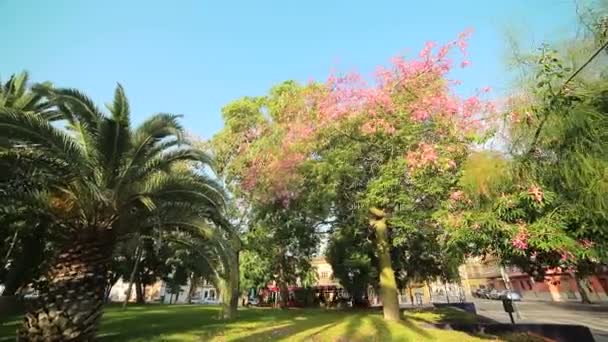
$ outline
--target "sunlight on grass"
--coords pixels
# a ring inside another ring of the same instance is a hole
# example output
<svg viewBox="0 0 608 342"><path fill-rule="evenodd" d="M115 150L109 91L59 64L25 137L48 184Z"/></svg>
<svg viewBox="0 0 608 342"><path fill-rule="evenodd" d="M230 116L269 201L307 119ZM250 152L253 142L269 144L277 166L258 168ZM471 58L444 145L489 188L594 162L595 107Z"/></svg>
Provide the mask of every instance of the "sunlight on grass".
<svg viewBox="0 0 608 342"><path fill-rule="evenodd" d="M341 311L314 309L275 310L271 309L239 309L239 318L235 321L223 321L219 319L219 308L211 306L187 305L174 305L168 306L150 305L129 307L125 312L118 306L111 306L106 309L99 335L101 341L127 341L138 342L183 341L241 342L248 341L329 341L334 342L393 341L482 341L482 339L459 332L433 328L432 323L453 322L475 322L475 315L449 309L423 310L405 312L403 322L388 322L383 319L380 311ZM7 340L14 340L14 332L20 321L19 317L5 321L0 330L0 336L9 336Z"/></svg>

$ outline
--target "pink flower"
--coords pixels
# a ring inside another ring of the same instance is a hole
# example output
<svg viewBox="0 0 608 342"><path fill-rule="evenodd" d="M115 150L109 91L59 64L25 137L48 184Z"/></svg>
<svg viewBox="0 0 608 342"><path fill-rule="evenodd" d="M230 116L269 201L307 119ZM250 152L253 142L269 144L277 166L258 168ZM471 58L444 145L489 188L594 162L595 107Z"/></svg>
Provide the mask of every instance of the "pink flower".
<svg viewBox="0 0 608 342"><path fill-rule="evenodd" d="M541 188L535 185L534 185L529 188L528 193L533 197L536 202L541 203L543 200L544 194Z"/></svg>
<svg viewBox="0 0 608 342"><path fill-rule="evenodd" d="M453 160L449 160L448 163L448 168L451 169L455 169L457 166L456 162Z"/></svg>
<svg viewBox="0 0 608 342"><path fill-rule="evenodd" d="M454 201L458 201L464 198L464 192L459 190L457 191L455 191L450 194L450 200Z"/></svg>
<svg viewBox="0 0 608 342"><path fill-rule="evenodd" d="M509 115L512 123L517 123L521 122L520 117L519 119L519 114L516 112L511 112Z"/></svg>
<svg viewBox="0 0 608 342"><path fill-rule="evenodd" d="M412 114L412 118L416 121L423 121L429 118L430 116L428 112L420 109L416 109Z"/></svg>
<svg viewBox="0 0 608 342"><path fill-rule="evenodd" d="M511 241L513 247L520 250L526 250L528 247L528 241L529 235L525 227L526 226L520 225L519 231Z"/></svg>
<svg viewBox="0 0 608 342"><path fill-rule="evenodd" d="M437 153L434 146L432 145L427 144L423 143L422 145L421 143L421 157L424 162L428 163L432 163L436 161L438 157Z"/></svg>
<svg viewBox="0 0 608 342"><path fill-rule="evenodd" d="M587 239L582 239L584 240L580 240L579 243L584 249L589 249L593 247L594 243L591 241Z"/></svg>
<svg viewBox="0 0 608 342"><path fill-rule="evenodd" d="M465 68L469 66L472 63L468 60L463 60L460 65L462 67L460 68Z"/></svg>
<svg viewBox="0 0 608 342"><path fill-rule="evenodd" d="M492 91L492 88L488 86L484 87L481 90L482 93L488 93Z"/></svg>
<svg viewBox="0 0 608 342"><path fill-rule="evenodd" d="M433 42L430 41L426 43L424 48L420 51L419 55L421 58L425 58L429 56L430 55L432 50L435 46L436 44Z"/></svg>

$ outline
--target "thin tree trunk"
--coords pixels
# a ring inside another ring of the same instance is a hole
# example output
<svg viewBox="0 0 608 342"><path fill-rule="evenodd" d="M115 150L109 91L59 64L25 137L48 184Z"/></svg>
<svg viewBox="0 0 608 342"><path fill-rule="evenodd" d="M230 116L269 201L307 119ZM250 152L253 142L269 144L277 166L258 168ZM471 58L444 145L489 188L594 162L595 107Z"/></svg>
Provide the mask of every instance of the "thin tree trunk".
<svg viewBox="0 0 608 342"><path fill-rule="evenodd" d="M187 300L188 304L192 304L192 298L198 286L197 278L193 272L190 278L190 285L187 297Z"/></svg>
<svg viewBox="0 0 608 342"><path fill-rule="evenodd" d="M409 295L412 306L416 305L415 304L414 301L414 297L413 295L411 286L408 286Z"/></svg>
<svg viewBox="0 0 608 342"><path fill-rule="evenodd" d="M11 255L17 240L19 230L17 229L14 234L12 239L8 250L5 256L4 261L4 268L7 268L9 259Z"/></svg>
<svg viewBox="0 0 608 342"><path fill-rule="evenodd" d="M444 286L446 298L447 303L450 303L447 282L444 281Z"/></svg>
<svg viewBox="0 0 608 342"><path fill-rule="evenodd" d="M396 281L392 264L390 252L390 244L388 234L385 213L381 210L375 208L371 210L372 217L369 223L374 227L376 235L376 251L379 259L380 279L380 295L382 300L384 319L397 321L400 320L400 313L397 289Z"/></svg>
<svg viewBox="0 0 608 342"><path fill-rule="evenodd" d="M114 240L111 232L105 230L100 232L95 232L81 235L80 239L63 248L48 271L45 279L38 284L40 294L33 308L26 313L24 322L18 332L18 341L93 341L103 312L103 303L108 268L110 263Z"/></svg>
<svg viewBox="0 0 608 342"><path fill-rule="evenodd" d="M139 304L144 304L145 302L145 300L143 290L143 285L138 275L136 275L135 280L136 299L136 303Z"/></svg>
<svg viewBox="0 0 608 342"><path fill-rule="evenodd" d="M429 301L431 304L433 300L432 299L432 293L431 288L428 281L425 281L425 283L427 287L427 289L429 293Z"/></svg>
<svg viewBox="0 0 608 342"><path fill-rule="evenodd" d="M571 274L574 279L577 286L578 291L581 297L581 302L585 304L590 304L592 303L581 281L581 280L576 272L572 272Z"/></svg>
<svg viewBox="0 0 608 342"><path fill-rule="evenodd" d="M286 309L288 306L288 294L289 296L288 286L286 281L284 275L283 265L281 265L280 272L279 281L278 288L279 286L280 299L279 303L280 308Z"/></svg>
<svg viewBox="0 0 608 342"><path fill-rule="evenodd" d="M139 263L140 255L140 246L138 245L134 253L134 265L132 271L130 275L128 287L125 299L122 308L125 309L131 296L133 283L134 281L135 274Z"/></svg>
<svg viewBox="0 0 608 342"><path fill-rule="evenodd" d="M2 296L14 296L18 289L27 284L36 276L37 267L43 262L44 236L36 235L27 235L21 238L22 248L20 252L15 257L10 267L4 283L5 287Z"/></svg>

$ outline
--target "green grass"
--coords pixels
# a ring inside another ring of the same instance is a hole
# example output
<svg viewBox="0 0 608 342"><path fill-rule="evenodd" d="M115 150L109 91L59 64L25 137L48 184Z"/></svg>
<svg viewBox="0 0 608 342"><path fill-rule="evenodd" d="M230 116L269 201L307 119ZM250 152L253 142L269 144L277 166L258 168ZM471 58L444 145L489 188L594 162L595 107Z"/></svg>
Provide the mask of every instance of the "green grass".
<svg viewBox="0 0 608 342"><path fill-rule="evenodd" d="M432 323L449 322L473 322L477 319L474 315L450 309L415 311L406 311L402 322L385 322L380 311L340 311L316 309L295 309L285 310L263 309L241 309L237 320L229 322L218 320L219 308L210 306L194 305L146 305L144 306L131 306L126 312L115 306L111 306L106 309L99 335L101 341L217 341L330 341L335 342L386 341L480 341L484 339L459 332L433 328ZM14 332L21 320L18 316L5 321L0 328L0 336L7 336L9 341L14 339Z"/></svg>

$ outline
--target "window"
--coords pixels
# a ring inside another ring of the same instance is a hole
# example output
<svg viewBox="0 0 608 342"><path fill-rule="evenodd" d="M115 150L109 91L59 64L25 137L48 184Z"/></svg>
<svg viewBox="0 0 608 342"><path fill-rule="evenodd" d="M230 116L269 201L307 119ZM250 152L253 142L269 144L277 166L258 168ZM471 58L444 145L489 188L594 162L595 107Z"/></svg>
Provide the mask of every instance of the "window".
<svg viewBox="0 0 608 342"><path fill-rule="evenodd" d="M320 273L320 278L323 279L327 279L329 276L328 272L324 271Z"/></svg>

